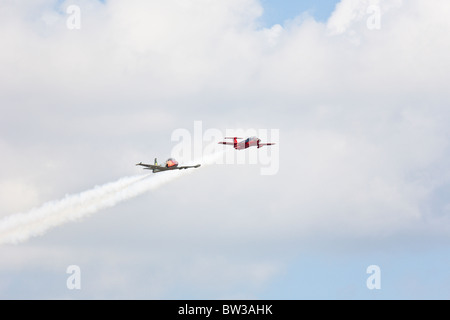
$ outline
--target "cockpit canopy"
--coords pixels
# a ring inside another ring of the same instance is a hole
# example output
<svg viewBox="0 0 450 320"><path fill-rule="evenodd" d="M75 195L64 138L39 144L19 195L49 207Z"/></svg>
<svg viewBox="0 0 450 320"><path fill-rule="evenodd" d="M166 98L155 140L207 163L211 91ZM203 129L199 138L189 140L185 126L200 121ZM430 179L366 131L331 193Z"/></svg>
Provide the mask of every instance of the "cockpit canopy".
<svg viewBox="0 0 450 320"><path fill-rule="evenodd" d="M169 158L166 162L166 167L171 168L169 167L174 167L178 166L178 162L173 158Z"/></svg>
<svg viewBox="0 0 450 320"><path fill-rule="evenodd" d="M259 139L255 136L253 136L248 138L244 141L247 143L249 143L251 141L256 141Z"/></svg>

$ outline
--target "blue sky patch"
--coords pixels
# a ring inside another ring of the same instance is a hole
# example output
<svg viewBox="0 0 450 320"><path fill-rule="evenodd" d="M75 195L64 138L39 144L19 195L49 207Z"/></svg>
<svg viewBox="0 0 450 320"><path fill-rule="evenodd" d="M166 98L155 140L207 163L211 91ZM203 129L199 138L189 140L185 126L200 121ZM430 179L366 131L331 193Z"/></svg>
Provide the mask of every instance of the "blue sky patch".
<svg viewBox="0 0 450 320"><path fill-rule="evenodd" d="M312 16L318 21L323 22L327 21L333 11L334 11L336 4L341 1L335 0L292 0L260 0L264 8L264 12L262 18L263 23L265 27L269 27L275 24L283 24L284 21L292 19L304 12L308 12Z"/></svg>

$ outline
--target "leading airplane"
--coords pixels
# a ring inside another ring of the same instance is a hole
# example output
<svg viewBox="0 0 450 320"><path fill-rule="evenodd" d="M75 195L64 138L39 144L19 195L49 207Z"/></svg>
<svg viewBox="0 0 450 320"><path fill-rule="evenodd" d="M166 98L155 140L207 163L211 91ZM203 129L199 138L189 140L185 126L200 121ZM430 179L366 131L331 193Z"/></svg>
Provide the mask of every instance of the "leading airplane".
<svg viewBox="0 0 450 320"><path fill-rule="evenodd" d="M239 150L245 149L250 147L253 146L257 146L255 147L260 148L263 146L267 146L276 144L274 143L261 143L261 139L258 138L254 136L238 142L237 139L241 139L243 138L235 137L226 137L223 139L233 139L233 142L228 142L224 141L222 142L218 142L218 144L231 145L233 145L234 149Z"/></svg>
<svg viewBox="0 0 450 320"><path fill-rule="evenodd" d="M171 158L168 159L163 166L159 165L158 166L157 158L155 158L154 163L153 165L149 164L144 164L141 162L135 165L137 166L141 166L145 167L142 169L152 170L153 173L172 170L178 170L192 168L197 168L201 166L202 165L198 164L193 166L178 166L178 162L175 159Z"/></svg>

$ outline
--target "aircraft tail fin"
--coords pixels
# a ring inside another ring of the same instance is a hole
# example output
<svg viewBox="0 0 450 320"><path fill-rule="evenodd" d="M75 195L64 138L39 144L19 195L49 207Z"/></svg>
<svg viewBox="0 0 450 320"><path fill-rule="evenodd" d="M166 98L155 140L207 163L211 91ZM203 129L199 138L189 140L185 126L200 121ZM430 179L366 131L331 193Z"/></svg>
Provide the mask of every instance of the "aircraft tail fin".
<svg viewBox="0 0 450 320"><path fill-rule="evenodd" d="M154 165L158 165L157 160L157 158L155 158L154 161Z"/></svg>
<svg viewBox="0 0 450 320"><path fill-rule="evenodd" d="M238 145L237 139L243 139L239 137L226 137L223 139L233 139L234 145L235 150L237 147L237 143Z"/></svg>

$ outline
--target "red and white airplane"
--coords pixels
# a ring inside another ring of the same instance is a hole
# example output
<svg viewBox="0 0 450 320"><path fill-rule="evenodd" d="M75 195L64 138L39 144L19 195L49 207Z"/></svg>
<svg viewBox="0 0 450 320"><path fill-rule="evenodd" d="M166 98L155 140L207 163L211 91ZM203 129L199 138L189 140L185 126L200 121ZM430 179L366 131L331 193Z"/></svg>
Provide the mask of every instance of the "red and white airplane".
<svg viewBox="0 0 450 320"><path fill-rule="evenodd" d="M218 142L218 144L231 145L233 145L234 149L239 150L245 149L252 146L257 146L255 147L260 148L263 146L267 146L276 144L274 143L261 143L261 139L258 138L254 136L238 142L237 139L241 139L243 138L235 137L226 137L223 139L233 139L233 142L228 142L224 141L222 142Z"/></svg>

